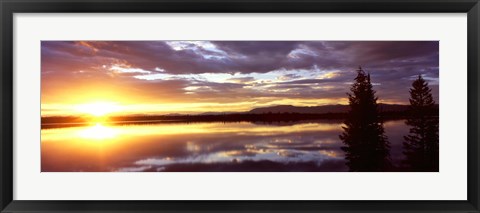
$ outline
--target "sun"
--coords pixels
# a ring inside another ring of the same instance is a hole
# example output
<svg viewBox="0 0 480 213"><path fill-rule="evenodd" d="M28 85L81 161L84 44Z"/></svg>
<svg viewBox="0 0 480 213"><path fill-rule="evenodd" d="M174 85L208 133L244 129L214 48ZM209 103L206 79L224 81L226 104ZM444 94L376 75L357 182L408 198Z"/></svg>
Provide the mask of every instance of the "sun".
<svg viewBox="0 0 480 213"><path fill-rule="evenodd" d="M99 117L102 116L112 113L117 112L121 110L121 108L118 104L109 102L95 102L91 103L83 104L75 106L75 110L79 112L88 114Z"/></svg>

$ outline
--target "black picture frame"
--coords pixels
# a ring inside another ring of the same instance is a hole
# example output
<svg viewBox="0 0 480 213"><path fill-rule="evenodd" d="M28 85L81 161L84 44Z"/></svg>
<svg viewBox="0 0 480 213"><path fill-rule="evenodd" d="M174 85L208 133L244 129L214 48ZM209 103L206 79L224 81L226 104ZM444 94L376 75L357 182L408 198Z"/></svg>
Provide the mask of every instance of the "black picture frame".
<svg viewBox="0 0 480 213"><path fill-rule="evenodd" d="M352 212L359 211L368 212L372 211L385 212L480 212L479 203L479 117L478 109L480 75L479 44L480 5L478 0L335 0L232 0L228 1L216 0L88 0L81 1L52 0L0 0L1 14L1 55L0 59L1 69L1 110L0 177L0 206L1 212L138 212L304 212ZM129 13L137 12L146 13L180 13L191 12L195 13L210 12L234 13L257 12L273 13L278 12L314 13L331 12L361 13L365 12L382 13L468 13L468 181L468 199L464 201L308 201L86 201L21 201L13 200L13 152L13 110L13 17L14 13L119 13Z"/></svg>

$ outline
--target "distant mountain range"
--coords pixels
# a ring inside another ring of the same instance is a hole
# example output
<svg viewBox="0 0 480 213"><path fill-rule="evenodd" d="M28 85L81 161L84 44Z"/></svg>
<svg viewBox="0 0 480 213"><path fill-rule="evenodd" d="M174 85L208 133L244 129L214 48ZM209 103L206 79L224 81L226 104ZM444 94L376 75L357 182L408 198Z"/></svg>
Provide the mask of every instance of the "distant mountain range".
<svg viewBox="0 0 480 213"><path fill-rule="evenodd" d="M281 105L266 107L255 108L249 111L243 112L208 112L202 113L199 115L208 115L231 114L253 114L276 113L290 113L313 114L338 113L347 113L350 109L349 105L342 105L339 104L335 105L331 105L315 106L305 107L289 105ZM408 110L409 105L391 104L381 104L383 103L379 104L378 103L379 111L384 113L386 112L390 113L391 112L404 112Z"/></svg>
<svg viewBox="0 0 480 213"><path fill-rule="evenodd" d="M259 114L272 112L270 113L302 113L314 114L337 113L347 113L351 108L347 105L327 105L319 106L303 107L288 105L277 105L279 106L265 107L252 109L247 113ZM408 110L409 105L387 104L379 104L379 110L382 112L402 112Z"/></svg>
<svg viewBox="0 0 480 213"><path fill-rule="evenodd" d="M114 116L110 117L108 122L115 124L126 123L134 124L139 123L193 122L237 122L241 121L256 122L267 122L294 121L324 119L342 119L346 117L347 113L351 108L347 105L327 105L321 106L303 107L288 105L279 105L268 107L256 108L249 111L239 112L207 112L200 114L177 114L175 113L163 115L136 115ZM83 116L53 116L51 117L42 117L42 128L52 128L70 126L78 126L87 125L92 122ZM382 119L404 119L409 116L407 112L409 105L385 104L379 104L379 109L382 114ZM438 116L438 104L436 110L432 110L429 115L434 116Z"/></svg>

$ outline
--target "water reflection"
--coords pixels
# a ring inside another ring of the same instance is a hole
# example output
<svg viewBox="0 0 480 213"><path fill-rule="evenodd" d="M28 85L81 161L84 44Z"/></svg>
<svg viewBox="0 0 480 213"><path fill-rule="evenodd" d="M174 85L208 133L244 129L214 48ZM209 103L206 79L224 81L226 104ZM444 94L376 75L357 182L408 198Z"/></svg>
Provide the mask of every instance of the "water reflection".
<svg viewBox="0 0 480 213"><path fill-rule="evenodd" d="M78 136L82 138L89 139L93 139L102 140L110 138L113 138L118 135L119 131L115 128L107 127L99 123L96 124L96 125L82 129L83 130L78 131Z"/></svg>
<svg viewBox="0 0 480 213"><path fill-rule="evenodd" d="M46 172L63 171L218 171L247 171L251 172L262 171L348 171L344 159L344 154L340 148L342 144L338 137L341 132L342 121L317 121L302 123L282 123L268 124L243 122L235 123L190 123L127 125L110 126L103 124L98 124L88 127L75 127L51 129L42 129L42 171ZM408 130L403 120L385 122L385 128L392 146L392 159L394 163L400 161L402 157L401 146L402 137Z"/></svg>

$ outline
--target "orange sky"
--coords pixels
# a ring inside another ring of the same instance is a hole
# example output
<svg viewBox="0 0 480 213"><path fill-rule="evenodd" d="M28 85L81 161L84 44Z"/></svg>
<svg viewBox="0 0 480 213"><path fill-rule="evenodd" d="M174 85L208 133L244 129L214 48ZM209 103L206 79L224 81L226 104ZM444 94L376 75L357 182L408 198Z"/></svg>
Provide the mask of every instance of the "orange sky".
<svg viewBox="0 0 480 213"><path fill-rule="evenodd" d="M408 104L408 89L413 79L421 73L430 83L434 96L438 101L438 42L295 42L258 42L236 41L225 42L203 41L42 41L42 116L96 114L156 114L248 111L252 108L278 105L313 106L331 104L347 104L347 93L355 75L355 71L359 64L364 65L365 70L371 74L380 102Z"/></svg>

